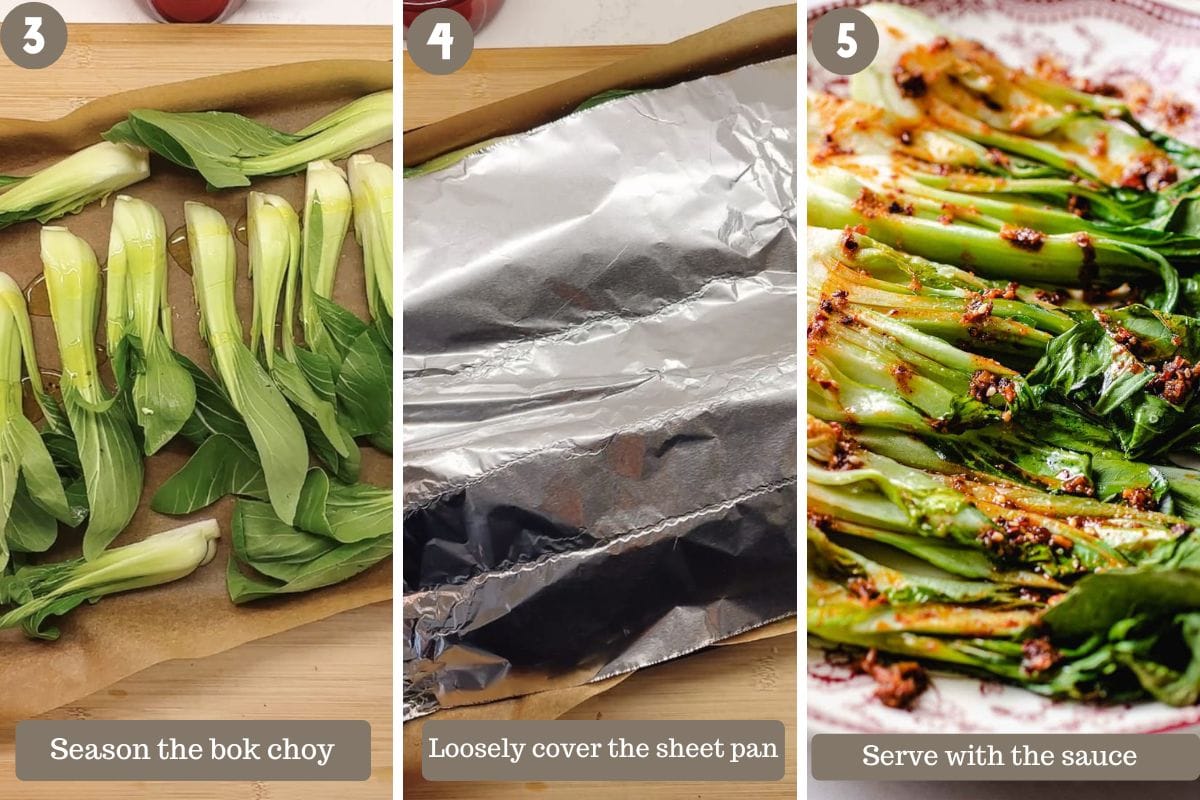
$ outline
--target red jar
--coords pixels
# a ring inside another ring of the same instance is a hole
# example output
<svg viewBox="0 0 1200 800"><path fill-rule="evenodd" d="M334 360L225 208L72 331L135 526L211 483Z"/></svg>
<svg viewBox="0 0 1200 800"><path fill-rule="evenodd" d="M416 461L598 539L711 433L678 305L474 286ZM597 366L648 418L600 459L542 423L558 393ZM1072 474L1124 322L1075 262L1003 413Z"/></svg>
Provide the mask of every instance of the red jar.
<svg viewBox="0 0 1200 800"><path fill-rule="evenodd" d="M231 14L244 4L245 0L143 0L151 14L163 22L182 23L209 23L219 21Z"/></svg>
<svg viewBox="0 0 1200 800"><path fill-rule="evenodd" d="M461 14L471 25L473 30L477 33L494 16L502 4L504 0L404 0L403 7L403 24L406 29L420 13L427 10L438 8L448 8Z"/></svg>

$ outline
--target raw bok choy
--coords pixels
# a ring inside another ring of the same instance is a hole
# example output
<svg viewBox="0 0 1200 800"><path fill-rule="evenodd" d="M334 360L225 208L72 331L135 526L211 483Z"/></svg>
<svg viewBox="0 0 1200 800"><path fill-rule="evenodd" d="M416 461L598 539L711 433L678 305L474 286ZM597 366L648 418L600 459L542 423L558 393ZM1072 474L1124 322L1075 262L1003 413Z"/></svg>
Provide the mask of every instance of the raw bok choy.
<svg viewBox="0 0 1200 800"><path fill-rule="evenodd" d="M51 455L34 425L24 416L22 400L22 367L27 370L34 395L40 403L48 404L52 402L43 389L34 351L31 328L24 297L15 282L6 273L0 273L0 575L8 564L11 552L32 553L45 551L54 543L57 533L57 520L71 525L78 522L72 512Z"/></svg>
<svg viewBox="0 0 1200 800"><path fill-rule="evenodd" d="M214 520L204 520L149 536L138 542L105 551L93 559L75 559L62 562L23 566L10 575L0 575L0 607L14 606L0 616L0 630L20 626L31 637L52 640L59 638L59 630L46 625L50 618L64 615L85 602L94 602L107 595L171 582L185 577L214 558L220 529Z"/></svg>
<svg viewBox="0 0 1200 800"><path fill-rule="evenodd" d="M392 411L391 317L378 284L381 280L391 287L391 169L361 155L350 159L359 194L352 196L352 187L341 170L329 162L315 162L308 167L301 262L301 314L306 348L297 348L298 361L313 387L329 398L329 386L336 400L342 424L352 436L369 436L374 445L390 452ZM368 306L375 324L368 324L333 300L333 290L342 246L354 207L356 229L364 239L364 273Z"/></svg>
<svg viewBox="0 0 1200 800"><path fill-rule="evenodd" d="M89 204L148 177L150 173L148 151L138 144L102 142L75 153L27 178L9 178L0 182L0 229L24 221L34 220L44 223L68 214L76 213Z"/></svg>
<svg viewBox="0 0 1200 800"><path fill-rule="evenodd" d="M224 217L216 210L197 202L187 202L185 209L188 242L193 270L193 282L200 309L202 335L209 348L212 362L228 403L244 425L263 475L272 506L279 518L290 524L294 521L308 465L308 453L303 430L290 406L243 340L243 329L235 306L236 260L234 241ZM206 457L198 450L191 460L204 461ZM221 467L228 470L237 466L231 462Z"/></svg>
<svg viewBox="0 0 1200 800"><path fill-rule="evenodd" d="M233 552L227 568L227 584L232 602L239 604L267 597L308 591L342 582L362 572L391 555L393 546L392 527L392 494L390 490L361 484L338 488L319 470L313 470L310 474L314 513L319 507L323 525L310 516L303 529L286 525L279 520L267 503L240 498L236 503L232 522ZM321 506L322 488L327 493Z"/></svg>
<svg viewBox="0 0 1200 800"><path fill-rule="evenodd" d="M89 561L96 559L108 544L126 527L138 507L143 484L143 461L123 405L104 387L99 373L95 336L100 298L100 271L93 251L88 244L62 227L44 227L41 233L41 255L62 370L61 385L63 405L82 471L88 503L88 520L83 539L83 555Z"/></svg>
<svg viewBox="0 0 1200 800"><path fill-rule="evenodd" d="M253 177L291 174L304 169L309 162L324 159L335 160L391 140L393 122L391 90L362 97L293 134L280 131L235 113L216 111L194 112L166 112L148 109L135 110L103 135L107 141L134 144L148 149L178 165L199 171L213 188L249 186Z"/></svg>
<svg viewBox="0 0 1200 800"><path fill-rule="evenodd" d="M299 419L314 451L344 483L357 480L361 459L354 437L339 424L334 385L327 381L315 381L313 386L300 365L294 330L296 284L301 250L299 218L292 207L281 197L251 191L248 201L248 240L250 273L253 285L253 315L250 335L254 352L260 357L273 381L299 413Z"/></svg>
<svg viewBox="0 0 1200 800"><path fill-rule="evenodd" d="M368 309L380 332L390 345L392 317L393 265L393 172L390 166L377 161L370 155L358 154L348 160L349 182L353 200L355 233L363 251L367 290Z"/></svg>
<svg viewBox="0 0 1200 800"><path fill-rule="evenodd" d="M146 455L152 455L173 438L192 415L196 394L193 379L172 351L171 308L167 301L167 258L165 225L162 215L149 203L122 195L114 203L107 267L106 302L106 345L118 386L125 392L143 434L143 448Z"/></svg>

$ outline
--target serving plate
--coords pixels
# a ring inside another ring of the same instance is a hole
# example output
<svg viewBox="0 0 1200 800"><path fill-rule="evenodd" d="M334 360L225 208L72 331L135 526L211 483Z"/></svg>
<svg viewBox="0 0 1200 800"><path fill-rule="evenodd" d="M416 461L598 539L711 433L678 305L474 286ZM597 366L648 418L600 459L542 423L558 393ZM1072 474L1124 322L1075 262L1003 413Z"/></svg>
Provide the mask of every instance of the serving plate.
<svg viewBox="0 0 1200 800"><path fill-rule="evenodd" d="M1149 0L899 0L899 4L917 8L962 36L982 41L1009 64L1030 69L1039 57L1051 57L1072 75L1152 95L1137 115L1147 123L1195 145L1200 141L1200 13ZM809 648L807 669L809 729L816 732L893 733L1138 733L1200 731L1200 706L1173 708L1157 702L1103 707L1047 699L1017 687L931 670L932 685L910 712L886 707L873 697L874 680L828 658L822 650ZM809 87L844 95L846 79L829 73L817 64L808 49ZM866 5L866 0L812 4L807 12L809 27L828 9ZM1171 113L1178 102L1193 105L1198 113L1180 115Z"/></svg>

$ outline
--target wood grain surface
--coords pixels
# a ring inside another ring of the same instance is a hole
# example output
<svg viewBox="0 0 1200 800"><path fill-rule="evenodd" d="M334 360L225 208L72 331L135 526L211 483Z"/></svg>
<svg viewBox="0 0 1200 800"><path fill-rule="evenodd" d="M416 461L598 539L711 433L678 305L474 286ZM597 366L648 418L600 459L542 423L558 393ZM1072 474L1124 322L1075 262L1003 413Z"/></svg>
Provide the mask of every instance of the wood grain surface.
<svg viewBox="0 0 1200 800"><path fill-rule="evenodd" d="M392 607L386 602L362 608L202 660L166 662L49 714L45 718L102 719L367 719L373 731L373 774L369 782L338 784L336 795L345 800L379 800L392 796ZM144 25L70 25L67 50L56 64L41 71L22 70L0 56L0 116L41 120L55 119L95 98L122 91L249 68L329 58L390 59L392 54L392 29L384 27L233 26ZM91 800L176 799L237 800L322 800L331 796L329 784L277 783L114 783L73 785L16 783L13 765L13 727L0 727L0 797L25 799L79 797ZM20 691L19 687L6 686L2 691Z"/></svg>
<svg viewBox="0 0 1200 800"><path fill-rule="evenodd" d="M392 28L374 26L169 25L149 24L69 25L67 50L56 63L42 70L22 70L0 55L0 116L44 120L57 118L93 99L122 91L265 66L313 60L355 58L389 60L392 56Z"/></svg>
<svg viewBox="0 0 1200 800"><path fill-rule="evenodd" d="M406 52L403 63L404 87L404 130L422 126L479 106L529 91L647 51L653 46L625 45L613 46L497 49L475 51L465 66L450 75L436 76L425 72L415 65Z"/></svg>
<svg viewBox="0 0 1200 800"><path fill-rule="evenodd" d="M406 762L404 798L414 800L446 800L528 798L604 800L615 797L662 800L743 798L761 800L796 797L796 720L797 636L793 633L734 646L713 648L637 672L608 691L591 698L564 714L564 719L782 719L788 731L786 779L773 783L473 783L434 783L422 781ZM650 46L527 48L475 51L465 67L448 76L434 76L415 66L406 54L404 60L404 129L411 129L648 51ZM405 752L412 752L411 741L405 740Z"/></svg>

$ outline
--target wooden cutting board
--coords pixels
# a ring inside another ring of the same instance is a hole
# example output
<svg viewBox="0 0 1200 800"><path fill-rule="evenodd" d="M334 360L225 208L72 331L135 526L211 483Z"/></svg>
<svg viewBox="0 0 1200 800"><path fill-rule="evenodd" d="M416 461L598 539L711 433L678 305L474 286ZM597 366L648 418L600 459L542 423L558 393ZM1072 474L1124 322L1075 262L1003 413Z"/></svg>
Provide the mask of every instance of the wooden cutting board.
<svg viewBox="0 0 1200 800"><path fill-rule="evenodd" d="M428 783L420 780L418 764L419 744L407 725L404 734L406 797L415 800L458 800L478 797L589 800L624 796L656 800L710 798L754 798L760 800L796 797L796 718L797 636L793 633L744 644L714 648L634 673L611 689L591 697L580 705L555 708L552 700L536 710L536 715L579 719L783 719L789 741L786 778L776 783L472 783ZM488 103L525 92L650 50L652 45L584 47L526 48L475 51L464 68L447 76L435 76L422 71L404 54L404 130L409 130Z"/></svg>
<svg viewBox="0 0 1200 800"><path fill-rule="evenodd" d="M379 800L392 797L392 605L386 603L365 607L204 659L163 663L44 716L55 719L366 719L372 725L372 778L366 782L337 784L336 795L343 800ZM0 118L55 119L95 98L131 89L275 64L348 57L387 60L392 57L392 30L386 27L190 26L147 23L140 25L70 25L67 51L52 67L34 71L18 68L0 54ZM207 800L324 800L331 796L330 784L222 783L106 783L72 784L66 795L98 800L203 798ZM0 797L56 800L65 794L61 783L17 783L14 774L14 729L0 727ZM20 691L20 687L6 686L3 691Z"/></svg>

